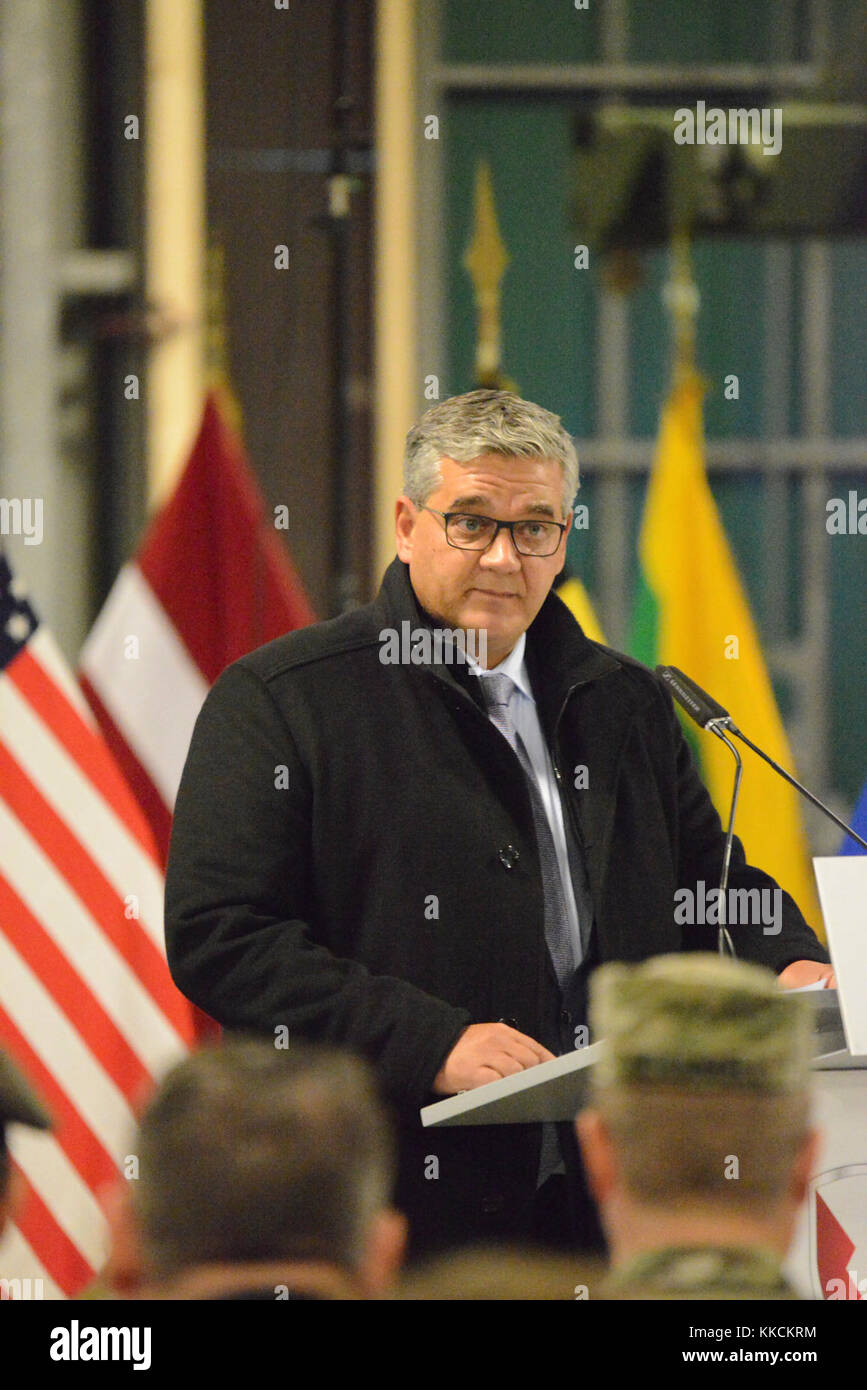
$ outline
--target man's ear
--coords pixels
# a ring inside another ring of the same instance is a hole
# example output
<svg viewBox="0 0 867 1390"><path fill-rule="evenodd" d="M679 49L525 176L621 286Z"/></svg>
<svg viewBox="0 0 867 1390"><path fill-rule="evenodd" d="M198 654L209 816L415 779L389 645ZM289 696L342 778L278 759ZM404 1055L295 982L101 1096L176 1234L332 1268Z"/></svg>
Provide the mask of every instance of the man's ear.
<svg viewBox="0 0 867 1390"><path fill-rule="evenodd" d="M24 1197L25 1187L23 1179L19 1171L10 1162L8 1166L7 1179L5 1186L0 1194L0 1234L1 1236L7 1223L13 1219Z"/></svg>
<svg viewBox="0 0 867 1390"><path fill-rule="evenodd" d="M412 556L412 535L418 515L417 509L410 499L401 494L395 505L396 544L398 557L405 563L409 563Z"/></svg>
<svg viewBox="0 0 867 1390"><path fill-rule="evenodd" d="M110 1243L108 1259L101 1273L101 1278L115 1293L117 1297L135 1297L147 1282L140 1233L131 1198L131 1181L120 1180L106 1197L105 1206L109 1229Z"/></svg>
<svg viewBox="0 0 867 1390"><path fill-rule="evenodd" d="M798 1207L805 1200L810 1180L818 1165L818 1159L823 1143L823 1137L820 1131L812 1128L807 1134L796 1156L792 1171L791 1188L791 1197Z"/></svg>
<svg viewBox="0 0 867 1390"><path fill-rule="evenodd" d="M387 1292L396 1279L404 1259L408 1235L408 1219L394 1208L388 1208L377 1214L372 1223L361 1273L362 1281L368 1296L377 1297Z"/></svg>
<svg viewBox="0 0 867 1390"><path fill-rule="evenodd" d="M584 1109L578 1115L575 1122L576 1131L588 1179L593 1195L600 1204L607 1198L616 1184L617 1168L612 1140L604 1120L598 1110Z"/></svg>

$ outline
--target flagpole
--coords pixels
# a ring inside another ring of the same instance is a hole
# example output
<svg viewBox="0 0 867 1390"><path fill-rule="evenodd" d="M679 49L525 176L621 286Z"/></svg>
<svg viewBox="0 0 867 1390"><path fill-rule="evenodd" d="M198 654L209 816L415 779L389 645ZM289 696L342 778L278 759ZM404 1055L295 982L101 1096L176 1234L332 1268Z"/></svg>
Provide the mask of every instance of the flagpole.
<svg viewBox="0 0 867 1390"><path fill-rule="evenodd" d="M417 347L416 266L414 212L416 192L416 43L415 8L401 0L378 0L376 12L375 99L376 104L375 259L374 338L375 342L374 445L374 573L377 581L395 555L395 501L403 489L403 457L406 435L416 415L418 384L416 379Z"/></svg>
<svg viewBox="0 0 867 1390"><path fill-rule="evenodd" d="M147 373L147 454L149 503L153 510L171 492L200 423L205 373L204 350L204 298L205 188L202 0L146 0L146 31L145 116L143 127L146 197L146 297L170 317L175 331L151 347Z"/></svg>

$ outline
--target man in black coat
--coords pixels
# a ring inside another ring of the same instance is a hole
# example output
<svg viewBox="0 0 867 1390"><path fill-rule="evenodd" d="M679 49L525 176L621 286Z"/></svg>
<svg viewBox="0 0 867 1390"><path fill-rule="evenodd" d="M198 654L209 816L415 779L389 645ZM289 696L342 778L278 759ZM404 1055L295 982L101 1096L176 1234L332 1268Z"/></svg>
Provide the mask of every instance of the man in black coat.
<svg viewBox="0 0 867 1390"><path fill-rule="evenodd" d="M397 554L372 605L282 637L236 661L217 680L198 717L175 808L166 891L167 958L179 988L227 1028L323 1040L355 1049L373 1062L398 1120L402 1146L396 1203L409 1215L413 1253L464 1242L542 1235L592 1248L600 1238L569 1125L555 1139L539 1125L421 1130L418 1108L438 1098L514 1073L584 1042L586 981L595 963L716 947L717 928L682 907L719 883L724 835L665 690L650 670L587 639L551 587L563 564L578 471L574 448L556 416L509 393L480 390L433 406L407 437L405 492L396 505ZM732 854L731 889L768 889L780 909L772 925L760 920L731 929L737 951L799 985L829 975L828 957L793 902L761 870L748 866L737 839ZM476 655L482 676L507 671L518 742L494 724L482 679L464 655ZM545 931L552 914L552 852L560 869L556 890L570 964L554 966Z"/></svg>

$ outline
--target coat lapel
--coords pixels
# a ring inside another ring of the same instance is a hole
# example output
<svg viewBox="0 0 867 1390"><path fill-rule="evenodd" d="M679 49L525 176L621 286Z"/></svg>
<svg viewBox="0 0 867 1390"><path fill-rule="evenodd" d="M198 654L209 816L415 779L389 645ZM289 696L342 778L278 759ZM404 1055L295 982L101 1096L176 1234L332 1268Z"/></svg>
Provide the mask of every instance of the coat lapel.
<svg viewBox="0 0 867 1390"><path fill-rule="evenodd" d="M556 764L560 767L564 797L575 810L594 904L600 902L613 826L619 770L639 701L618 681L615 700L605 678L624 669L614 654L588 639L566 606L552 591L527 631L526 661L542 726ZM430 625L431 620L418 603L405 564L396 558L387 570L374 608L380 610L383 626L408 621L414 626ZM517 801L514 794L514 755L497 743L491 746L496 781L503 801L525 821L532 812L520 781ZM476 681L462 668L440 664L426 668L454 695L457 710L467 698L484 710ZM575 787L576 768L587 767L587 787ZM485 738L487 731L479 724L475 736ZM492 727L491 739L502 741Z"/></svg>
<svg viewBox="0 0 867 1390"><path fill-rule="evenodd" d="M561 600L551 593L528 631L527 663L542 723L555 763L561 768L563 796L575 811L594 904L601 902L614 818L619 771L638 700L633 704L621 681L616 683L617 696L607 678L624 668L611 652L588 639Z"/></svg>

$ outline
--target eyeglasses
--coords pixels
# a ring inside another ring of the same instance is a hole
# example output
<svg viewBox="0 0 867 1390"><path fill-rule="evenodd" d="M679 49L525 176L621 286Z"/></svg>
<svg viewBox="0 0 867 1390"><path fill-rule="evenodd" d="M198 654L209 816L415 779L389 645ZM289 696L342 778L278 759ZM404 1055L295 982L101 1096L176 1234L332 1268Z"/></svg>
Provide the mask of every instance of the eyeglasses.
<svg viewBox="0 0 867 1390"><path fill-rule="evenodd" d="M427 506L420 506L418 510L427 510L443 518L447 543L456 548L481 551L487 550L495 541L501 529L507 529L517 552L522 555L540 558L554 554L558 549L567 526L561 523L532 520L505 521L479 515L454 512L445 513Z"/></svg>

